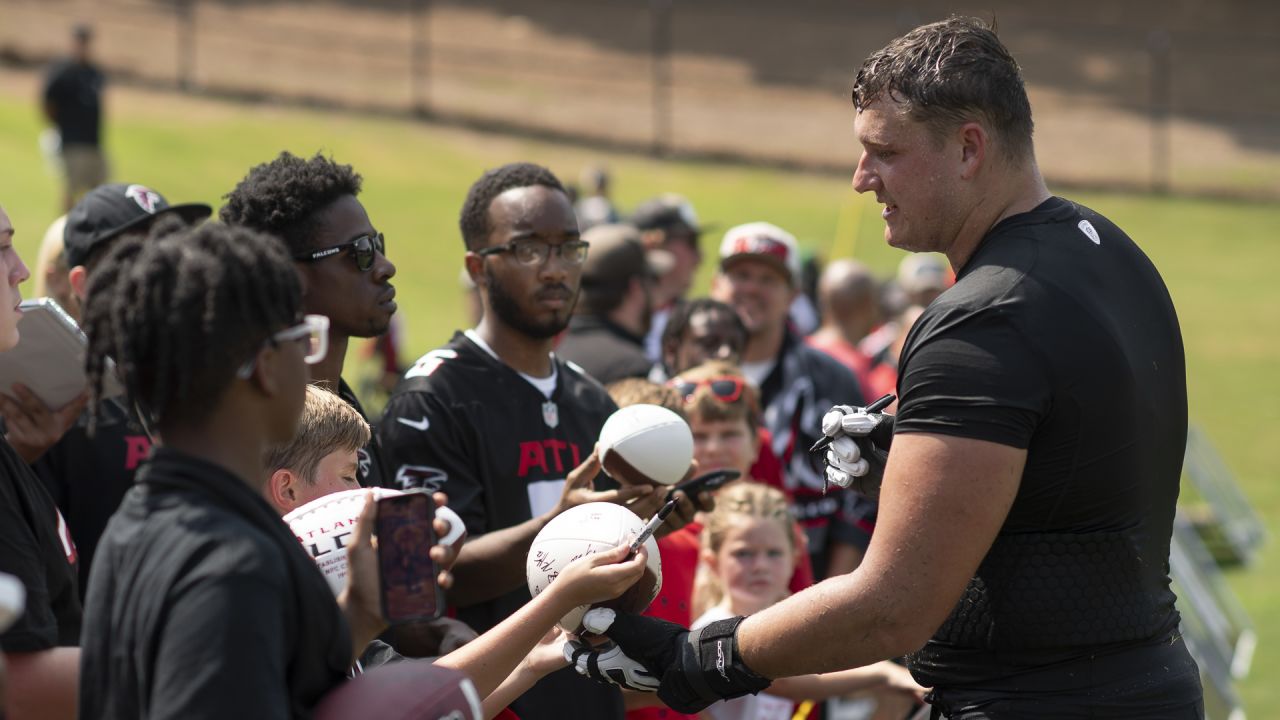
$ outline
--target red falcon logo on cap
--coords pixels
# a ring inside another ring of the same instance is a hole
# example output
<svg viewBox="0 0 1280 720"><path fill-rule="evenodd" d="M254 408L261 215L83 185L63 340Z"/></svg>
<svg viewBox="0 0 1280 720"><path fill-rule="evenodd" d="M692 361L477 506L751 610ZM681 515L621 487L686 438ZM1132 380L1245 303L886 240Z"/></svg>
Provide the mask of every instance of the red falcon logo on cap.
<svg viewBox="0 0 1280 720"><path fill-rule="evenodd" d="M789 250L786 245L772 238L762 235L743 235L735 239L733 243L733 254L755 254L772 256L785 263L787 259Z"/></svg>
<svg viewBox="0 0 1280 720"><path fill-rule="evenodd" d="M161 195L144 186L135 184L128 186L125 192L126 197L133 199L143 210L150 214L154 214L157 210L157 206L161 201Z"/></svg>

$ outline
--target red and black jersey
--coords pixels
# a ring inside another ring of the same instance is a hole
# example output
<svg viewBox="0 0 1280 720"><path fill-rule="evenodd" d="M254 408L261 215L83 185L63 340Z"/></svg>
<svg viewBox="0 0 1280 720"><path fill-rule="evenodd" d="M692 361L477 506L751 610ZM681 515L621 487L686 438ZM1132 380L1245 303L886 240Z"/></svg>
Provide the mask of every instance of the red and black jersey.
<svg viewBox="0 0 1280 720"><path fill-rule="evenodd" d="M617 408L601 385L574 365L555 358L556 384L549 398L517 372L460 332L447 345L424 354L409 370L387 404L379 429L383 457L392 486L401 489L419 487L447 492L450 506L463 520L471 537L517 525L554 508L566 476L591 453L606 418ZM557 672L540 683L515 706L521 718L556 717L621 717L621 700L616 691L576 676L570 670L564 684L556 685ZM458 617L480 632L488 630L531 599L523 587L489 602L458 609ZM601 475L596 487L604 487L610 481ZM572 705L565 705L565 697L574 697Z"/></svg>

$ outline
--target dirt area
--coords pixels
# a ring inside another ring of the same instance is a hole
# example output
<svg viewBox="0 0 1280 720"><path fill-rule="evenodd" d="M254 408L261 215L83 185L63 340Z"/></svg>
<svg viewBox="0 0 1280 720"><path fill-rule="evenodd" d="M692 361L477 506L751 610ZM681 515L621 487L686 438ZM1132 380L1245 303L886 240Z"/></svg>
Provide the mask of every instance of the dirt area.
<svg viewBox="0 0 1280 720"><path fill-rule="evenodd" d="M904 29L948 13L942 3L926 0L874 11L833 0L797 0L784 5L750 0L707 0L669 5L669 65L654 64L654 3L591 3L584 0L542 0L535 5L510 1L384 0L380 2L238 2L234 0L0 0L0 58L36 63L62 51L70 23L81 19L96 24L100 61L121 77L175 85L180 80L201 91L408 112L414 107L450 121L634 147L825 168L850 168L856 156L848 91L859 60ZM1046 175L1055 183L1144 188L1163 176L1177 192L1280 196L1280 18L1280 7L1266 1L1075 3L998 2L995 15L1003 37L1022 63L1036 114L1038 154ZM1167 41L1169 123L1158 131L1151 121L1152 75ZM665 66L670 82L653 82Z"/></svg>

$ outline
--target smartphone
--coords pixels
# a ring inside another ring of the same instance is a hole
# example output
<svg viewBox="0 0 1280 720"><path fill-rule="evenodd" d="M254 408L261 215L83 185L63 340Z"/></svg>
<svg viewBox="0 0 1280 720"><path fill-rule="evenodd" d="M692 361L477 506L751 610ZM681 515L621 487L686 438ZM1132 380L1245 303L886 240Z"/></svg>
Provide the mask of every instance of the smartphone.
<svg viewBox="0 0 1280 720"><path fill-rule="evenodd" d="M677 484L667 493L666 500L671 500L677 490L684 491L691 499L696 498L699 493L718 489L731 481L739 478L741 474L738 470L722 469L695 477Z"/></svg>
<svg viewBox="0 0 1280 720"><path fill-rule="evenodd" d="M409 491L402 494L378 498L376 529L384 617L392 624L439 617L444 608L443 594L437 582L438 569L428 550L436 543L432 526L435 505L430 493L423 491Z"/></svg>

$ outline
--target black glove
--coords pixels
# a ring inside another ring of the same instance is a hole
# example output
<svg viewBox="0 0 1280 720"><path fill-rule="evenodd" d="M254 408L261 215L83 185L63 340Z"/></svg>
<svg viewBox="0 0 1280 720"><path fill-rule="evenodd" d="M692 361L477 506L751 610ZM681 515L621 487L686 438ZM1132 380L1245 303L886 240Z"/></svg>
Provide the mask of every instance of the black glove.
<svg viewBox="0 0 1280 720"><path fill-rule="evenodd" d="M677 712L696 713L717 701L757 693L769 686L772 681L757 674L745 665L737 649L736 634L743 617L714 622L694 631L664 620L630 614L618 614L609 609L599 608L588 612L583 625L592 631L605 633L630 658L639 663L660 679L657 694L662 701ZM574 662L579 672L602 682L617 684L609 674L594 671L600 662Z"/></svg>
<svg viewBox="0 0 1280 720"><path fill-rule="evenodd" d="M878 498L893 434L895 416L848 406L836 406L823 417L823 433L833 439L826 454L826 477L828 481L841 487L850 488L874 500Z"/></svg>

